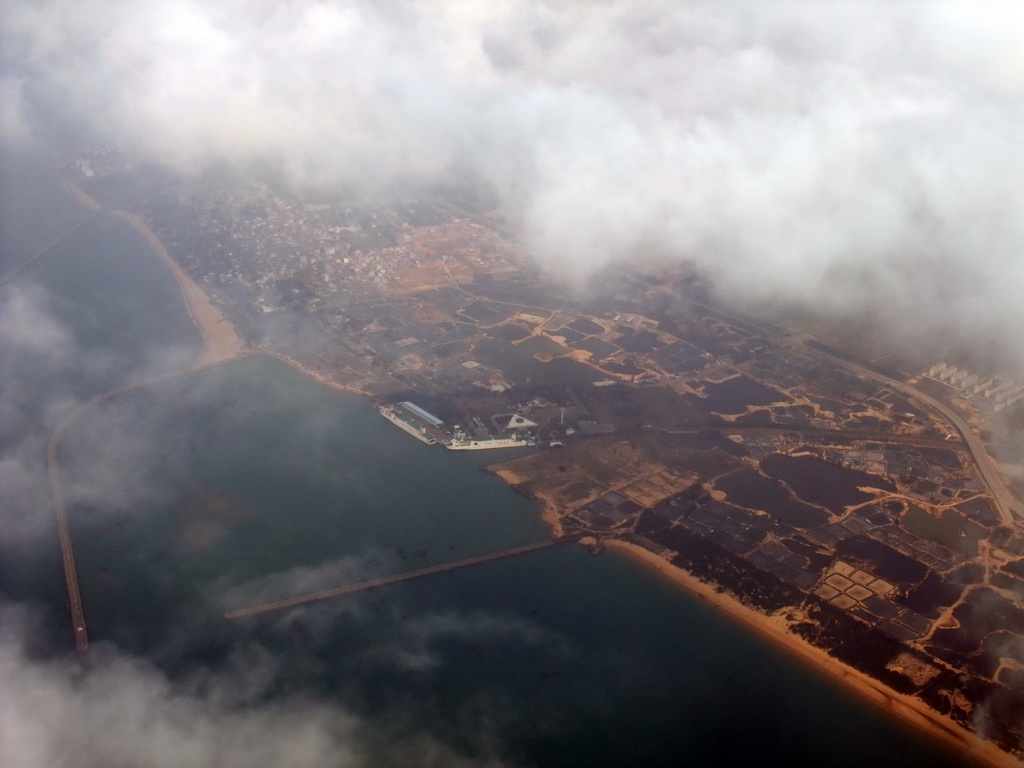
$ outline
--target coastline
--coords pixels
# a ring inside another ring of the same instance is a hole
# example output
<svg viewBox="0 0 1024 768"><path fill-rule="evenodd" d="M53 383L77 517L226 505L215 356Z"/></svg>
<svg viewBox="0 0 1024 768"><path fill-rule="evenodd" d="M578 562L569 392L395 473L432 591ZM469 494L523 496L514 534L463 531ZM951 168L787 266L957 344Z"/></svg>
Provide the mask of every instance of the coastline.
<svg viewBox="0 0 1024 768"><path fill-rule="evenodd" d="M98 211L102 210L102 205L83 190L75 183L65 178L62 178L63 185L66 191L81 205L86 208L94 211Z"/></svg>
<svg viewBox="0 0 1024 768"><path fill-rule="evenodd" d="M123 211L112 211L114 215L126 221L137 230L170 270L180 289L188 314L203 339L202 347L192 364L183 370L174 371L141 381L129 382L100 394L68 412L49 436L46 454L46 466L56 520L62 567L76 649L82 653L90 647L85 613L83 608L71 533L60 473L59 446L65 432L86 410L99 403L123 393L169 379L192 374L203 368L228 361L245 354L244 344L227 318L173 259L156 236L140 218ZM85 208L97 212L105 210L102 205L70 180L63 179L63 189Z"/></svg>
<svg viewBox="0 0 1024 768"><path fill-rule="evenodd" d="M1012 767L1024 765L1014 757L934 711L918 700L891 690L878 681L844 664L790 632L782 616L768 616L752 610L730 595L722 592L639 545L615 539L606 539L603 543L672 581L674 585L727 614L741 626L810 664L860 697L954 750L983 765ZM124 211L109 211L136 229L170 269L179 285L190 317L202 336L202 348L187 372L245 355L244 343L227 317L174 259L140 216ZM264 350L267 354L324 385L349 393L367 396L365 391L341 384L276 350ZM559 507L547 497L530 495L541 507L541 519L557 536L562 534ZM95 211L104 210L102 205L71 181L64 180L65 188L83 206ZM506 469L487 468L517 491L528 478Z"/></svg>
<svg viewBox="0 0 1024 768"><path fill-rule="evenodd" d="M877 680L850 667L792 633L781 616L768 616L752 610L730 595L701 580L637 544L610 538L603 541L605 547L620 552L672 582L677 587L725 614L739 625L769 641L838 682L862 699L929 736L942 745L983 765L1001 768L1019 768L1024 764L1008 753L936 712L922 702L910 696L893 691Z"/></svg>
<svg viewBox="0 0 1024 768"><path fill-rule="evenodd" d="M323 374L310 368L291 357L279 351L271 349L264 349L263 353L276 359L295 370L307 376L328 387L349 393L367 397L368 393L360 389L344 385L329 378Z"/></svg>
<svg viewBox="0 0 1024 768"><path fill-rule="evenodd" d="M123 210L111 210L112 214L130 225L142 236L171 272L179 286L189 316L204 341L201 348L189 371L238 357L245 353L245 344L224 312L216 306L205 292L178 263L170 254L164 245L141 217ZM65 190L79 203L90 210L98 211L105 210L101 204L71 180L63 179Z"/></svg>
<svg viewBox="0 0 1024 768"><path fill-rule="evenodd" d="M554 537L560 537L563 533L558 507L549 499L543 495L539 496L527 493L521 489L523 484L528 478L505 468L499 468L495 465L491 465L486 468L488 472L496 476L522 495L527 496L541 506L541 521L550 528Z"/></svg>
<svg viewBox="0 0 1024 768"><path fill-rule="evenodd" d="M192 366L193 369L232 359L243 354L245 345L230 320L212 301L202 289L173 258L159 239L139 216L125 211L117 210L111 213L128 223L141 234L170 270L178 282L190 317L203 338L203 345Z"/></svg>
<svg viewBox="0 0 1024 768"><path fill-rule="evenodd" d="M728 615L736 624L768 641L842 685L854 695L934 740L945 748L980 765L996 768L1023 768L1024 762L936 712L919 700L892 690L879 681L845 664L791 632L782 617L761 614L742 604L739 600L673 565L663 558L639 545L613 538L602 541L605 547L618 551L670 581L678 588ZM555 537L563 535L559 507L547 497L526 492L521 486L530 478L491 464L485 470L499 478L513 489L540 505L540 517ZM339 384L282 353L268 349L267 354L327 386L351 393L366 396L366 392Z"/></svg>

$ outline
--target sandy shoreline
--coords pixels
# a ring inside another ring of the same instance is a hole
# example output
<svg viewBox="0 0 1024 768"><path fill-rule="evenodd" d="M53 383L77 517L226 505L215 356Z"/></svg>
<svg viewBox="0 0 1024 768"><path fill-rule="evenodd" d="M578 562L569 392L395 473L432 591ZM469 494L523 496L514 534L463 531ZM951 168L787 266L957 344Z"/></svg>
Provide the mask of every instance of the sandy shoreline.
<svg viewBox="0 0 1024 768"><path fill-rule="evenodd" d="M541 507L541 519L551 530L554 537L562 536L563 530L561 524L558 507L549 499L543 496L532 497ZM498 477L511 486L518 487L529 479L513 471L505 468L499 468L495 465L487 466L487 471Z"/></svg>
<svg viewBox="0 0 1024 768"><path fill-rule="evenodd" d="M714 608L728 614L731 619L812 665L821 672L844 684L846 688L931 737L944 746L967 756L981 765L1018 768L1023 764L1016 758L932 710L922 702L912 697L892 691L880 682L852 668L830 656L823 650L811 645L789 631L783 618L763 615L748 608L730 595L716 591L715 587L672 565L666 560L636 544L614 539L606 539L605 546L634 558Z"/></svg>
<svg viewBox="0 0 1024 768"><path fill-rule="evenodd" d="M203 346L192 366L197 368L238 357L245 351L244 343L229 319L211 300L198 284L177 263L149 227L139 216L123 211L113 211L114 215L131 224L146 240L170 270L178 282L189 314L203 338Z"/></svg>
<svg viewBox="0 0 1024 768"><path fill-rule="evenodd" d="M229 321L173 259L155 235L139 217L122 211L113 211L114 215L126 221L138 231L170 270L180 289L188 313L203 339L202 348L191 365L185 369L163 374L147 380L130 382L114 388L80 404L64 417L51 434L47 447L46 463L56 519L62 564L77 651L86 651L89 647L86 617L82 606L77 572L60 474L58 451L61 440L66 430L86 410L99 403L126 392L177 377L189 375L205 367L230 360L244 353L244 344ZM64 179L64 189L81 205L93 211L103 211L103 206L70 180Z"/></svg>
<svg viewBox="0 0 1024 768"><path fill-rule="evenodd" d="M677 586L725 613L742 626L806 661L860 696L932 737L938 742L984 765L1020 768L1024 763L932 710L916 699L890 690L878 681L842 663L788 631L784 619L760 614L640 546L616 539L606 539L605 547L622 552L669 579ZM123 211L110 211L138 231L164 262L177 280L190 316L203 338L203 346L189 371L245 355L245 344L228 318L174 259L140 216ZM322 384L342 391L365 396L366 392L340 384L284 354L273 350L265 350L267 354ZM562 534L559 508L549 499L542 496L535 499L541 505L541 518L556 536ZM73 182L65 180L64 187L83 206L96 211L103 210L102 206ZM508 469L488 467L489 471L511 486L519 486L529 479Z"/></svg>
<svg viewBox="0 0 1024 768"><path fill-rule="evenodd" d="M331 379L325 375L303 364L291 357L281 352L271 349L265 349L264 353L278 360L299 372L309 377L326 386L342 391L362 396L368 396L366 392L359 389L344 385Z"/></svg>
<svg viewBox="0 0 1024 768"><path fill-rule="evenodd" d="M203 290L169 253L163 244L142 218L135 214L120 210L112 210L112 214L130 224L147 242L169 269L177 281L189 315L202 337L203 345L190 370L229 360L244 354L245 344L228 318L211 300ZM64 179L64 187L80 204L92 210L104 210L102 205L72 181Z"/></svg>
<svg viewBox="0 0 1024 768"><path fill-rule="evenodd" d="M78 185L64 178L63 185L66 191L81 205L91 210L97 211L102 210L102 205L97 201L81 189Z"/></svg>

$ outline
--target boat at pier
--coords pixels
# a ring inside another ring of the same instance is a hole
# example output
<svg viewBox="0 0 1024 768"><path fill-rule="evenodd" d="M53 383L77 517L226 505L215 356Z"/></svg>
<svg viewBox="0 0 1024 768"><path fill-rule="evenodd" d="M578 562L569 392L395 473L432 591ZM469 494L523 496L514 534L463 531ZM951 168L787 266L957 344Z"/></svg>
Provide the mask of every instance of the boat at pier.
<svg viewBox="0 0 1024 768"><path fill-rule="evenodd" d="M426 428L419 425L414 417L391 405L385 405L378 408L380 413L391 422L424 443L430 445L436 444L437 440L435 436L427 432Z"/></svg>
<svg viewBox="0 0 1024 768"><path fill-rule="evenodd" d="M444 445L450 450L476 450L521 447L526 447L529 443L526 439L515 437L508 437L490 436L488 437L455 437Z"/></svg>

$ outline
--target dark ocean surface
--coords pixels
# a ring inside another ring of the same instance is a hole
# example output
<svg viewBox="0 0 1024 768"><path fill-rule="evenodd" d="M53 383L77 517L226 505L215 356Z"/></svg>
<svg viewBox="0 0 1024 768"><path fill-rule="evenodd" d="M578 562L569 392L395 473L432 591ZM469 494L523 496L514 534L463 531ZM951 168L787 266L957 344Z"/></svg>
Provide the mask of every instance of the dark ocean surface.
<svg viewBox="0 0 1024 768"><path fill-rule="evenodd" d="M595 558L576 546L559 547L258 618L226 622L226 610L540 540L546 535L537 508L481 469L501 453L454 453L423 445L381 418L367 400L328 389L271 359L255 357L125 393L88 410L67 432L60 454L91 641L152 662L175 681L238 667L240 658L267 658L276 672L258 698L273 701L292 694L332 701L357 717L359 742L373 764L388 765L425 733L463 754L511 765L566 766L870 765L941 766L961 764L909 730L630 560L614 553ZM84 216L52 182L3 223L9 263L54 239L63 216L71 236L4 287L8 292L30 284L42 291L44 308L71 334L66 361L4 366L5 386L18 383L22 405L40 417L4 432L5 446L21 444L32 429L48 429L76 403L131 380L185 366L199 345L171 276L131 228L104 214ZM6 503L36 499L40 533L34 538L3 538L1 591L8 600L33 605L44 617L50 656L73 653L45 485Z"/></svg>

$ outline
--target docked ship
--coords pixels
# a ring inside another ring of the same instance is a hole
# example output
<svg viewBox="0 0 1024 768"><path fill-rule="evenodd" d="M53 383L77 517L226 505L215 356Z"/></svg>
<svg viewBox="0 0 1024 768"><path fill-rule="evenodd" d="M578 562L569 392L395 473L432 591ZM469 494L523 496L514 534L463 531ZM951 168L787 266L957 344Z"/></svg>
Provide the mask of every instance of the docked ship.
<svg viewBox="0 0 1024 768"><path fill-rule="evenodd" d="M417 423L416 419L411 415L392 405L379 406L379 412L386 418L394 424L415 437L419 440L429 445L437 444L437 439L433 435L428 433L426 428Z"/></svg>
<svg viewBox="0 0 1024 768"><path fill-rule="evenodd" d="M479 437L457 436L444 445L448 450L473 450L524 447L530 444L527 440L519 437L501 437L497 436Z"/></svg>

